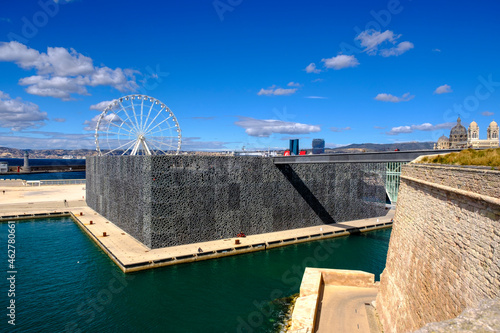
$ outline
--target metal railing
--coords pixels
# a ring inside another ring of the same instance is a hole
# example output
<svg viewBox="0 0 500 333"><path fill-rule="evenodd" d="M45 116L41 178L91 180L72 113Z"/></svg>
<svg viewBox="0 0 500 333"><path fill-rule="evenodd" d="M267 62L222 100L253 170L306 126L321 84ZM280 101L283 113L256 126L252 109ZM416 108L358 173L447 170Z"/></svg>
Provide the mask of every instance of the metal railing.
<svg viewBox="0 0 500 333"><path fill-rule="evenodd" d="M402 165L407 164L407 162L389 162L386 166L386 191L389 199L393 204L397 202L398 193L399 189L400 181L401 169Z"/></svg>
<svg viewBox="0 0 500 333"><path fill-rule="evenodd" d="M81 184L85 185L86 183L86 179L55 179L53 180L28 180L24 181L26 187L27 186L40 186L59 185L66 185L77 184Z"/></svg>

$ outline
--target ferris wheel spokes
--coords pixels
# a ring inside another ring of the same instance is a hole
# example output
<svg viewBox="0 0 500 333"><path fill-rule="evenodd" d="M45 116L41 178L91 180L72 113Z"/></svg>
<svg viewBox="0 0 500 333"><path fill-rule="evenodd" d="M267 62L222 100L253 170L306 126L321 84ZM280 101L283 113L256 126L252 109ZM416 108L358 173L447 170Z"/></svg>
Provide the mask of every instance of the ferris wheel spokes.
<svg viewBox="0 0 500 333"><path fill-rule="evenodd" d="M95 139L97 150L100 155L112 155L116 154L127 155L153 155L174 153L178 155L181 145L181 131L175 115L167 106L158 100L145 95L129 95L112 101L98 119L95 131Z"/></svg>

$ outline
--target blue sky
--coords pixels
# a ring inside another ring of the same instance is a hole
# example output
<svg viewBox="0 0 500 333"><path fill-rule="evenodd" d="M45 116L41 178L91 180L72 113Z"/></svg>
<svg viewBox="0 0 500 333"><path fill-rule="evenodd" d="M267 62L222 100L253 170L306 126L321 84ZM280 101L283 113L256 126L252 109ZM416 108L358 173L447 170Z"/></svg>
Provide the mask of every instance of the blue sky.
<svg viewBox="0 0 500 333"><path fill-rule="evenodd" d="M90 0L60 1L4 0L0 5L0 146L23 148L94 148L92 126L103 103L130 94L147 94L165 103L175 114L181 127L184 150L216 150L286 148L290 138L301 138L301 147L309 148L313 138L324 138L329 147L354 143L386 143L416 141L436 141L443 133L447 136L459 113L465 126L473 120L479 124L481 138L485 138L487 125L493 120L500 121L500 19L500 1L436 1L280 1L217 0L201 1L98 1Z"/></svg>

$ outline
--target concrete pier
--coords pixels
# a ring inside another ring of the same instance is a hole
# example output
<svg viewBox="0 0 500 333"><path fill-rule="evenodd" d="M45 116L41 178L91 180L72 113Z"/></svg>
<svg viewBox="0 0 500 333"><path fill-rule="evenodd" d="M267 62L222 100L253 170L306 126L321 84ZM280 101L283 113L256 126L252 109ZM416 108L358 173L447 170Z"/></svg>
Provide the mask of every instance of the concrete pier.
<svg viewBox="0 0 500 333"><path fill-rule="evenodd" d="M393 210L386 210L387 215L380 217L346 222L329 225L317 226L248 236L244 238L230 238L156 249L150 249L114 224L87 206L85 200L85 186L79 185L47 186L34 188L30 187L5 187L0 181L0 221L8 221L16 219L37 218L55 216L72 216L75 221L125 273L164 266L209 259L257 251L304 242L342 236L389 227L392 225Z"/></svg>

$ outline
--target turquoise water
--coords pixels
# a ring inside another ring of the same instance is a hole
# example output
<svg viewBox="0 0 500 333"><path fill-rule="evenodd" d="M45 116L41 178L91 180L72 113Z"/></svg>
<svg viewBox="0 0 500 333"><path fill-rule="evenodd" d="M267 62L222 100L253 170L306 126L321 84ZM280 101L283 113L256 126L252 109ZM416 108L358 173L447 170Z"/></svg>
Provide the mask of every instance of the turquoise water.
<svg viewBox="0 0 500 333"><path fill-rule="evenodd" d="M282 313L282 303L277 299L297 293L305 266L363 270L377 274L377 280L384 267L390 234L388 229L333 239L300 244L259 252L127 274L123 274L101 250L68 218L30 220L16 223L16 326L12 331L23 332L273 332ZM6 308L10 299L5 291L10 288L5 278L1 280L1 308L5 309L0 326L2 331L14 328L7 323ZM7 273L7 243L8 223L0 223L0 248L5 248L3 271Z"/></svg>

